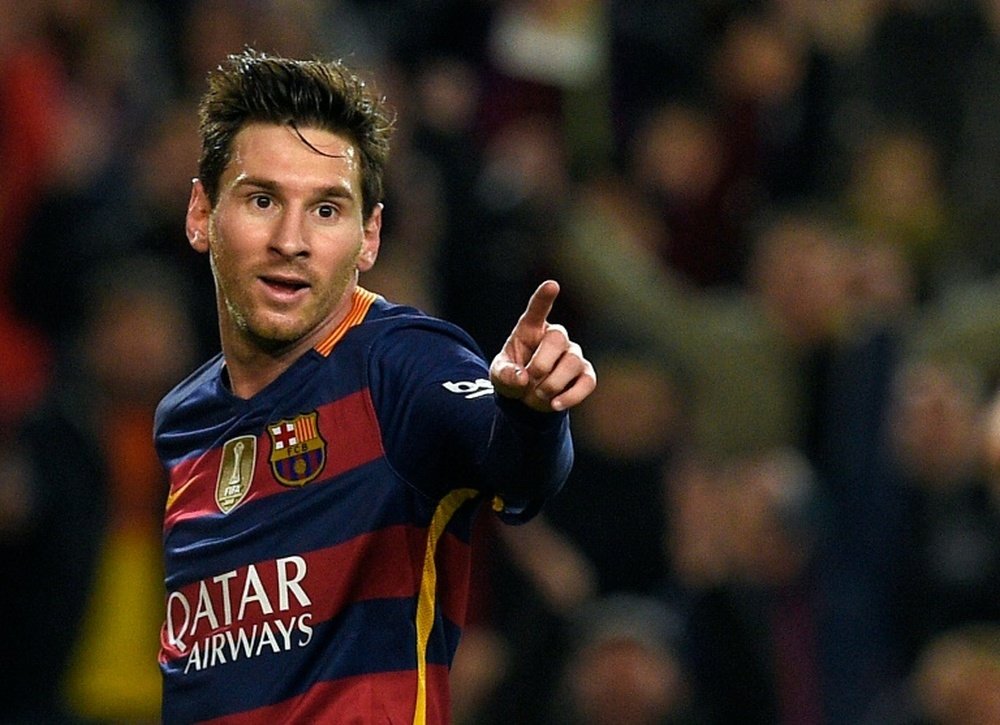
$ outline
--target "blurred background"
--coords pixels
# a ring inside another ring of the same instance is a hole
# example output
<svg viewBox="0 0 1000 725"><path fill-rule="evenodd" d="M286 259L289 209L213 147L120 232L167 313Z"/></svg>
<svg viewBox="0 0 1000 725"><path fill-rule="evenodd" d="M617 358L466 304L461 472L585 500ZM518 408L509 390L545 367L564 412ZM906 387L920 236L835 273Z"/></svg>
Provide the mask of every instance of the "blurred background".
<svg viewBox="0 0 1000 725"><path fill-rule="evenodd" d="M195 108L207 71L247 44L269 53L345 58L398 112L379 263L361 284L461 324L493 355L539 280L552 275L564 285L553 318L567 325L597 365L601 387L573 416L578 462L564 491L538 520L506 529L482 516L467 629L453 670L455 722L577 725L691 723L1000 724L1000 8L996 0L149 0L0 0L0 629L0 722L156 723L160 688L156 659L163 594L158 549L165 482L151 446L152 412L161 395L218 347L212 275L184 238L184 213L198 154Z"/></svg>

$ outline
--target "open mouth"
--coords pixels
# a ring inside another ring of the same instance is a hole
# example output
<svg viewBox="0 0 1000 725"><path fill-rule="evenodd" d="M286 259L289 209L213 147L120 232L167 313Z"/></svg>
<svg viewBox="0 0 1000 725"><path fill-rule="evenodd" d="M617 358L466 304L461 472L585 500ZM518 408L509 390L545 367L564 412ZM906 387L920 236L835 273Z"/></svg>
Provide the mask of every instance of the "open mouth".
<svg viewBox="0 0 1000 725"><path fill-rule="evenodd" d="M310 285L306 282L299 279L268 276L264 276L259 278L270 293L280 298L289 298L297 295L304 290L308 289Z"/></svg>

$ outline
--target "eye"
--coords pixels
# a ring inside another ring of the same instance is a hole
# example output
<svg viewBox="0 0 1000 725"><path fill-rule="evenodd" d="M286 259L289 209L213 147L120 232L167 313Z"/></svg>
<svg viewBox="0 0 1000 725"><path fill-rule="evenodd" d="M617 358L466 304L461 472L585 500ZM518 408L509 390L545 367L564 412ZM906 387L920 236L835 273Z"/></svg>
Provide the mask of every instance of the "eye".
<svg viewBox="0 0 1000 725"><path fill-rule="evenodd" d="M317 207L317 214L324 219L331 219L337 216L337 208L331 204L323 204Z"/></svg>
<svg viewBox="0 0 1000 725"><path fill-rule="evenodd" d="M265 195L256 195L251 199L252 203L256 208L261 209L266 209L270 208L274 204L271 198Z"/></svg>

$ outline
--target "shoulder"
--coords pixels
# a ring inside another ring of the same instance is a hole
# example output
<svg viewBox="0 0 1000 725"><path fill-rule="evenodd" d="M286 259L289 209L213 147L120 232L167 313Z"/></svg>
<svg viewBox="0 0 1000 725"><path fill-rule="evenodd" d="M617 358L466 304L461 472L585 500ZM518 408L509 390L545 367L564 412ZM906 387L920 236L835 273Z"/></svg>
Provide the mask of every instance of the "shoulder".
<svg viewBox="0 0 1000 725"><path fill-rule="evenodd" d="M459 326L411 307L381 301L371 311L358 333L358 340L362 342L366 358L364 368L365 381L372 394L377 409L385 411L380 406L386 402L395 408L401 400L424 400L433 408L444 405L439 397L444 393L472 393L493 392L488 377L488 366L476 341Z"/></svg>
<svg viewBox="0 0 1000 725"><path fill-rule="evenodd" d="M208 360L166 394L157 407L154 420L154 434L158 434L166 426L186 417L188 411L199 406L199 404L214 396L221 373L223 359L221 353Z"/></svg>
<svg viewBox="0 0 1000 725"><path fill-rule="evenodd" d="M447 349L466 351L481 359L483 355L477 342L464 330L455 324L410 306L390 302L380 297L372 306L371 310L358 331L363 336L367 338L373 352L384 354L390 350L394 356L401 354L421 357L429 354L436 355Z"/></svg>

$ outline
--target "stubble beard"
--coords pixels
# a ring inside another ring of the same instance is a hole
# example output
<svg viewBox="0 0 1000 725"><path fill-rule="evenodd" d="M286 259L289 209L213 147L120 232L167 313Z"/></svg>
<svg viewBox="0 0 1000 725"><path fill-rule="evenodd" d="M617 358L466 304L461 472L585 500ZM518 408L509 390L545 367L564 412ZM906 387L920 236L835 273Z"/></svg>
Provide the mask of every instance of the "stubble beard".
<svg viewBox="0 0 1000 725"><path fill-rule="evenodd" d="M307 301L303 316L286 324L267 320L265 315L257 314L251 295L239 293L239 282L235 282L236 289L230 289L228 284L221 280L232 280L219 272L220 263L217 257L217 247L213 246L210 256L210 264L215 281L220 315L225 314L229 319L234 330L250 346L268 354L277 354L293 346L324 322L336 307L352 284L357 283L357 253L352 260L336 273L330 284L325 286L320 295ZM315 295L317 287L310 288L310 295ZM244 283L248 285L253 283L252 277ZM316 310L324 310L323 314L317 314Z"/></svg>

